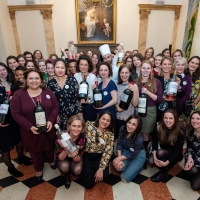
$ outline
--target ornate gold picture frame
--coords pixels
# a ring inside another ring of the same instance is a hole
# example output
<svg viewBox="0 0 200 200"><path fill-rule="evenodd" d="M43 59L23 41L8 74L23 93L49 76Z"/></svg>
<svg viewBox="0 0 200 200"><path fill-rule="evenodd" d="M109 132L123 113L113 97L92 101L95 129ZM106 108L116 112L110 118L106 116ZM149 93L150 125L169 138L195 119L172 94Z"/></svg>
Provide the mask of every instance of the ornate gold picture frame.
<svg viewBox="0 0 200 200"><path fill-rule="evenodd" d="M83 0L76 0L76 12L77 28L78 44L105 44L103 43L111 44L115 44L116 42L116 0L113 0L113 4L105 9L103 9L99 4L96 8L92 6L91 6L87 10L83 5Z"/></svg>

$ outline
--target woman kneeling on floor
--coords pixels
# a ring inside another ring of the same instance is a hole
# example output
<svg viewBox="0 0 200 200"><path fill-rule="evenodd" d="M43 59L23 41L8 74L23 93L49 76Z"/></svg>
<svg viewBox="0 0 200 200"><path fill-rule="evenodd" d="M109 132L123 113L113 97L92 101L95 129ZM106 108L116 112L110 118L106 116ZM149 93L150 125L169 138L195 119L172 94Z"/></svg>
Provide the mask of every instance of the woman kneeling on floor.
<svg viewBox="0 0 200 200"><path fill-rule="evenodd" d="M81 174L82 170L83 163L82 161L82 157L85 147L86 143L86 139L85 134L83 134L85 127L85 123L83 119L79 115L75 115L71 117L70 117L68 121L67 126L68 132L71 137L71 138L78 148L78 153L77 151L70 155L63 148L59 139L56 142L56 153L55 162L57 165L62 174L64 175L65 179L65 183L64 183L67 190L70 186L70 171L74 174L72 175L78 176Z"/></svg>
<svg viewBox="0 0 200 200"><path fill-rule="evenodd" d="M136 114L132 114L127 120L125 126L122 127L120 133L117 144L117 149L118 157L117 157L113 160L113 164L116 170L118 171L122 171L121 176L122 181L127 182L129 182L137 176L142 169L144 163L146 158L146 155L145 150L143 144L143 140L141 132L142 127L142 123L141 118Z"/></svg>
<svg viewBox="0 0 200 200"><path fill-rule="evenodd" d="M151 177L152 182L163 182L167 181L168 177L168 170L173 167L176 163L181 161L183 157L182 154L182 150L184 142L184 137L182 133L180 132L179 127L178 116L177 112L173 109L169 109L164 112L163 117L160 123L158 124L157 131L154 131L152 137L152 152L149 157L148 163L149 167L156 167L160 169L160 172Z"/></svg>
<svg viewBox="0 0 200 200"><path fill-rule="evenodd" d="M187 151L185 155L186 157L186 159L185 166L182 168L189 173L190 177L191 188L196 191L200 190L200 111L195 111L191 116L191 126L189 130L189 133L187 137Z"/></svg>

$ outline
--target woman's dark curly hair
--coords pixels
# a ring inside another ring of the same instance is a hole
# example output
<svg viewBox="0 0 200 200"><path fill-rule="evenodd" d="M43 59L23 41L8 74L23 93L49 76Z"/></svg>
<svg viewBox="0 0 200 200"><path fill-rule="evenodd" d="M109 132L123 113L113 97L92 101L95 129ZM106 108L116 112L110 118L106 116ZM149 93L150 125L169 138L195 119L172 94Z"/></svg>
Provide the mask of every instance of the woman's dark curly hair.
<svg viewBox="0 0 200 200"><path fill-rule="evenodd" d="M86 60L88 63L88 67L89 65L88 71L89 73L93 71L93 65L91 59L90 60L89 56L85 55L81 55L78 60L77 63L77 72L80 72L79 65L81 60Z"/></svg>

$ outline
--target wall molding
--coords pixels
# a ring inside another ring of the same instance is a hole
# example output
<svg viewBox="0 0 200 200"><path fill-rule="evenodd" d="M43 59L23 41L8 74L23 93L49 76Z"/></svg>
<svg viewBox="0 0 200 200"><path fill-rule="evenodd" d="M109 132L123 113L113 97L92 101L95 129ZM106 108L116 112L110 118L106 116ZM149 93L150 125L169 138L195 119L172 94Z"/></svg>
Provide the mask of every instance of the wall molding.
<svg viewBox="0 0 200 200"><path fill-rule="evenodd" d="M147 31L148 29L148 15L150 14L151 10L157 10L174 11L175 13L174 24L172 40L172 53L175 49L176 41L177 34L178 24L180 13L181 5L167 5L159 6L152 4L138 4L139 8L140 18L139 29L138 48L139 52L143 54L145 54L144 53L146 49Z"/></svg>
<svg viewBox="0 0 200 200"><path fill-rule="evenodd" d="M15 15L16 11L26 11L39 10L40 12L43 16L44 25L45 35L47 47L48 56L49 55L52 53L55 53L55 44L53 27L52 16L53 11L52 10L53 4L40 4L38 5L16 5L8 6L10 16L12 23L13 30L14 34L17 52L19 54L23 53L21 51L21 50L19 38L17 28L16 20Z"/></svg>

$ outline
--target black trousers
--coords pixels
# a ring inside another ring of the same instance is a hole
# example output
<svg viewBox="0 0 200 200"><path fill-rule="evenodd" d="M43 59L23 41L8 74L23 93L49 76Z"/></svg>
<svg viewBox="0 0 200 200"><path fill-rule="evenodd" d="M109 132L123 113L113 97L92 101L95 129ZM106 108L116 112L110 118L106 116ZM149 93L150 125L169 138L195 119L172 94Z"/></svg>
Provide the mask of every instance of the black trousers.
<svg viewBox="0 0 200 200"><path fill-rule="evenodd" d="M94 104L92 103L90 104L82 104L82 107L83 117L85 121L95 121L97 118L97 111L98 110L94 109Z"/></svg>
<svg viewBox="0 0 200 200"><path fill-rule="evenodd" d="M95 178L94 176L97 171L99 168L100 161L102 157L102 154L98 153L84 153L83 156L83 172L82 170L83 176L83 184L85 188L90 189L94 186L95 182ZM109 167L107 166L103 172L103 181L106 181L108 179L109 175Z"/></svg>

